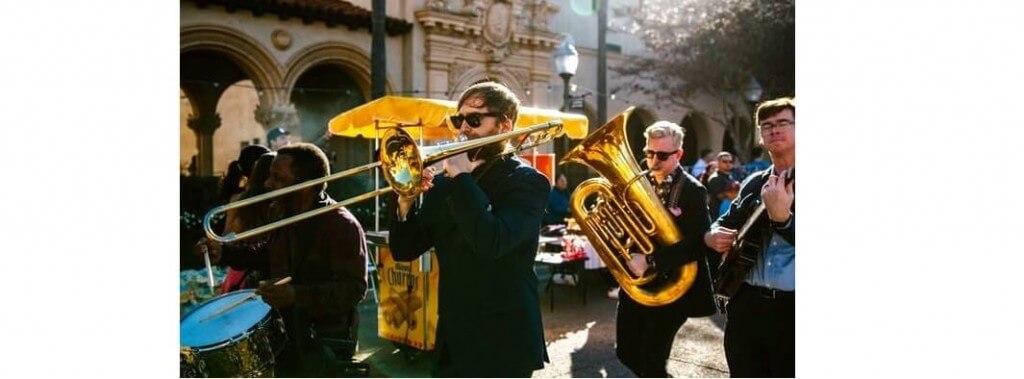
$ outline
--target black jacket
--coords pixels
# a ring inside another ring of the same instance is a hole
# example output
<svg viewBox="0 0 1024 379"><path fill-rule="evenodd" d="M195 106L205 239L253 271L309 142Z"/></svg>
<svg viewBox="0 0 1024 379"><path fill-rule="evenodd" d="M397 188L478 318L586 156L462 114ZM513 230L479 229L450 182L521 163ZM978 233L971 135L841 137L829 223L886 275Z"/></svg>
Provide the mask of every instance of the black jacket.
<svg viewBox="0 0 1024 379"><path fill-rule="evenodd" d="M706 257L709 251L703 241L703 235L709 230L710 220L707 202L707 190L698 180L678 167L673 177L677 178L671 191L676 191L677 185L679 194L675 203L681 213L675 217L676 224L682 233L684 239L675 245L658 248L652 255L656 270L662 274L691 262L698 261L698 274L690 289L676 301L664 306L677 308L680 314L689 317L701 317L711 315L715 313L710 274ZM672 208L670 203L666 208Z"/></svg>
<svg viewBox="0 0 1024 379"><path fill-rule="evenodd" d="M739 196L731 205L728 211L719 217L711 227L721 226L732 229L739 230L756 207L761 201L761 190L774 169L774 165L765 170L751 174L742 184ZM770 222L766 211L759 220L750 228L751 237L758 235L763 246L767 247L773 232L778 232L783 239L795 247L795 199L790 209L793 213L788 223L781 224Z"/></svg>
<svg viewBox="0 0 1024 379"><path fill-rule="evenodd" d="M442 361L452 365L458 373L486 373L497 367L520 370L542 369L546 356L538 293L538 281L533 267L538 245L540 226L551 188L547 178L512 156L483 164L471 174L462 174L452 178L437 176L418 210L410 211L405 222L398 222L397 212L391 212L389 245L394 258L399 261L411 261L433 246L436 252L440 271L437 340L438 356L447 355Z"/></svg>

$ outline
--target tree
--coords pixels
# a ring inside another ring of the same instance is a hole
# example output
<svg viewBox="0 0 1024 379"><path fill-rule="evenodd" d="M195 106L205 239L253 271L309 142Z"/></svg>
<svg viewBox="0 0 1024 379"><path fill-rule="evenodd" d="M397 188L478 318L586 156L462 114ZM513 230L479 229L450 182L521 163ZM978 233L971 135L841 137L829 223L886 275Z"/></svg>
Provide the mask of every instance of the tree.
<svg viewBox="0 0 1024 379"><path fill-rule="evenodd" d="M639 36L650 53L630 60L612 70L619 75L633 79L616 89L642 93L652 96L660 103L667 102L687 109L696 110L693 100L699 94L719 99L723 107L723 115L751 114L741 97L754 77L763 89L762 99L793 95L795 78L795 9L793 0L641 0L638 6L616 9L616 16L622 18L611 28ZM711 120L726 126L736 136L743 136L735 122L705 114Z"/></svg>

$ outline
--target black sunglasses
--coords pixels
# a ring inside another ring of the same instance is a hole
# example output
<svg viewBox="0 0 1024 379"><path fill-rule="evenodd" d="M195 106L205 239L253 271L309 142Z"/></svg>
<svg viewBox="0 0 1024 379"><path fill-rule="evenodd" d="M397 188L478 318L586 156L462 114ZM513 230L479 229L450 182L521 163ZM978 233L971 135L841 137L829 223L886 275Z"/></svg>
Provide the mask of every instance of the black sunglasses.
<svg viewBox="0 0 1024 379"><path fill-rule="evenodd" d="M471 128L476 128L481 125L482 117L496 117L501 116L501 114L492 112L486 113L472 113L464 115L456 114L449 117L451 121L453 126L457 129L461 128L462 122L465 121L468 123Z"/></svg>
<svg viewBox="0 0 1024 379"><path fill-rule="evenodd" d="M670 156L678 152L678 149L670 152L661 152L650 150L645 150L645 154L647 158L651 158L657 156L659 161L664 161Z"/></svg>

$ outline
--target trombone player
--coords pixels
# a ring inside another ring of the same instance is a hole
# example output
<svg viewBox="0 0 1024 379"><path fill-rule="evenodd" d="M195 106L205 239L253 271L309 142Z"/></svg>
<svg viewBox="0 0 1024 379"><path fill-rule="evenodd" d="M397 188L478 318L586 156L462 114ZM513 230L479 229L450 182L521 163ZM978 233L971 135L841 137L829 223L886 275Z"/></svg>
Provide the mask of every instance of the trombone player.
<svg viewBox="0 0 1024 379"><path fill-rule="evenodd" d="M676 334L689 317L703 317L713 315L715 310L709 273L702 236L709 229L710 223L707 202L707 191L703 185L681 167L679 162L683 155L682 144L685 132L676 123L658 120L645 130L646 145L644 151L649 172L648 177L659 199L672 216L683 236L681 241L673 245L659 247L651 255L633 254L628 268L637 276L642 276L651 269L661 275L696 260L698 270L696 278L688 292L677 300L662 306L647 306L630 297L627 291L620 291L616 322L616 353L618 358L639 377L668 377L666 365Z"/></svg>
<svg viewBox="0 0 1024 379"><path fill-rule="evenodd" d="M538 293L538 281L533 268L542 218L551 188L548 179L507 151L508 142L497 142L452 156L444 161L443 173L435 173L433 166L423 170L422 188L425 192L422 204L416 205L416 197L394 196L397 205L391 213L389 246L397 261L412 261L431 248L435 249L440 268L438 318L434 377L529 377L547 361ZM463 92L457 104L458 113L450 117L459 134L470 140L510 132L518 118L519 100L507 87L497 83L486 82L473 85Z"/></svg>
<svg viewBox="0 0 1024 379"><path fill-rule="evenodd" d="M276 359L275 377L319 377L341 375L344 365L354 353L353 346L344 342L357 340L358 314L355 307L363 299L367 285L365 260L367 248L361 223L345 207L274 230L263 242L221 244L205 238L196 245L209 248L212 259L240 267L268 267L273 278L293 277L292 283L280 285L261 283L257 292L267 304L280 311L285 323L288 340L282 352ZM325 177L329 174L328 158L317 146L307 143L298 143L280 148L272 162L266 186L274 191L310 180ZM325 193L326 184L319 184L275 200L270 209L284 216L290 216L337 203Z"/></svg>

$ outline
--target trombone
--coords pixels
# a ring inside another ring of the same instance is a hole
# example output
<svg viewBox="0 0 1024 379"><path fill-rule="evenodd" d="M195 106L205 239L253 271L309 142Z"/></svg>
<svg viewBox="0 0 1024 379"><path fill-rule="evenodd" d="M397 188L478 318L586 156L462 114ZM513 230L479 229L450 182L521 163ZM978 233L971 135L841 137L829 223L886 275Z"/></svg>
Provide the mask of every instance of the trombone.
<svg viewBox="0 0 1024 379"><path fill-rule="evenodd" d="M422 170L426 167L455 155L483 146L516 138L521 138L515 146L493 157L483 157L490 159L532 148L551 141L562 133L563 123L559 120L553 120L510 132L467 141L428 147L419 147L411 136L401 128L388 129L381 140L381 147L378 161L346 170L320 178L314 179L256 196L213 208L204 215L203 226L208 239L223 243L228 243L258 235L291 224L352 204L394 191L403 196L410 197L418 195L421 191ZM212 219L217 214L264 201L316 185L340 179L373 169L382 168L383 175L389 186L365 193L328 206L311 210L242 232L219 235L212 230Z"/></svg>

